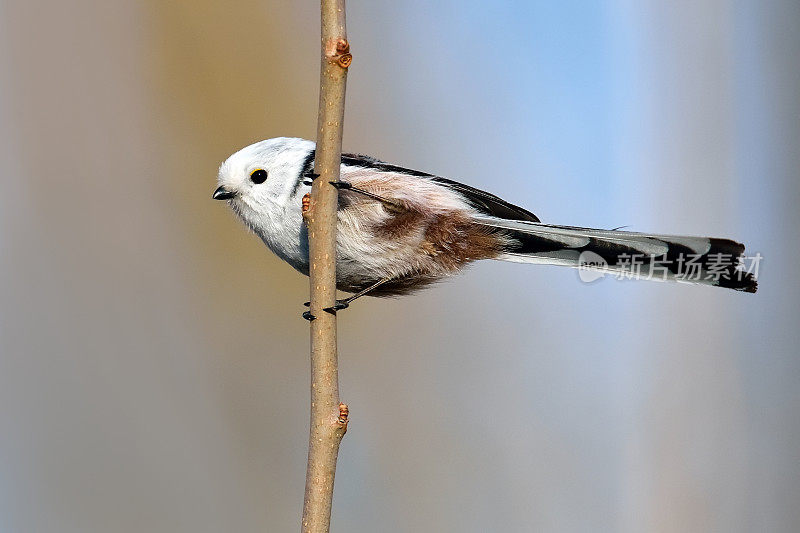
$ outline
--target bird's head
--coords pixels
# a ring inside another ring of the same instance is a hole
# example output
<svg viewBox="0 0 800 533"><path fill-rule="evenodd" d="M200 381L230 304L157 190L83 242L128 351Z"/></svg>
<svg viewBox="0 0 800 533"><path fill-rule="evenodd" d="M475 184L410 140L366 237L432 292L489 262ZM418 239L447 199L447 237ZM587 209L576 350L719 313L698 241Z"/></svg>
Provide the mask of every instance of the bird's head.
<svg viewBox="0 0 800 533"><path fill-rule="evenodd" d="M304 165L315 147L315 143L303 139L282 137L262 141L243 148L226 159L220 167L218 175L218 187L213 194L213 198L219 200L228 200L234 209L244 215L249 211L264 213L286 205L297 190L298 180L304 179L301 175Z"/></svg>

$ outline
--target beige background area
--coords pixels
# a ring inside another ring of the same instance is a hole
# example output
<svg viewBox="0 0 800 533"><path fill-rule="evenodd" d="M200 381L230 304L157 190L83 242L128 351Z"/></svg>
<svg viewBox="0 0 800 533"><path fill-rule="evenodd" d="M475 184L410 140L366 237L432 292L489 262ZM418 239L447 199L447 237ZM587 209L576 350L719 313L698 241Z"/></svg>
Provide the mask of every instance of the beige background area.
<svg viewBox="0 0 800 533"><path fill-rule="evenodd" d="M488 188L554 222L736 237L764 256L760 292L752 296L705 288L604 280L587 286L571 271L490 262L411 299L361 301L341 316L341 387L353 419L342 447L334 504L333 531L720 531L796 531L800 526L800 372L797 264L800 139L798 6L792 1L617 2L524 3L349 3L348 21L355 59L349 82L344 147ZM253 141L279 135L313 137L316 118L318 62L317 4L294 2L18 2L0 4L0 532L150 532L295 531L299 525L305 465L308 400L307 324L300 318L308 281L272 256L221 204L210 200L218 165L229 153Z"/></svg>

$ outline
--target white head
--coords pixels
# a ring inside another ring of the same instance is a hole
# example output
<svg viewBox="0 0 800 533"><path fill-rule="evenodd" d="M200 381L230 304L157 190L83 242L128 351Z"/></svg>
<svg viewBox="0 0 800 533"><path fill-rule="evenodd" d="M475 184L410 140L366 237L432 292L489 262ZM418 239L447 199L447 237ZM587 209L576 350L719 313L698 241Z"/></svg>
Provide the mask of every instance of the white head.
<svg viewBox="0 0 800 533"><path fill-rule="evenodd" d="M281 137L262 141L246 147L231 155L220 167L218 177L219 188L214 192L214 198L231 200L234 205L238 203L256 208L269 203L284 205L294 190L305 162L316 146L313 142L298 138Z"/></svg>
<svg viewBox="0 0 800 533"><path fill-rule="evenodd" d="M262 141L246 147L231 155L220 167L218 177L219 186L213 194L213 199L228 200L230 205L248 226L256 232L273 251L287 259L287 247L292 247L289 243L298 241L297 232L302 224L300 197L311 188L303 184L302 173L315 148L314 142L298 138L281 137Z"/></svg>

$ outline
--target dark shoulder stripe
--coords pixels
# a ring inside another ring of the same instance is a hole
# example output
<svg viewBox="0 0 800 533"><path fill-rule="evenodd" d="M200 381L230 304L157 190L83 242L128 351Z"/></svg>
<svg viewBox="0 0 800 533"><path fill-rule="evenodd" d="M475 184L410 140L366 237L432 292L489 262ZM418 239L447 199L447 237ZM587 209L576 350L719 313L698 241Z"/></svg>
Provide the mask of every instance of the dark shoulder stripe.
<svg viewBox="0 0 800 533"><path fill-rule="evenodd" d="M300 186L304 180L307 173L309 173L312 168L314 163L315 153L315 149L312 149L305 159L303 165L301 172L297 178L293 188L291 196L293 197L296 193Z"/></svg>
<svg viewBox="0 0 800 533"><path fill-rule="evenodd" d="M389 164L366 155L346 153L342 155L342 163L349 166L374 169L381 171L399 173L411 176L428 178L441 185L458 192L475 208L484 214L510 220L540 222L539 218L530 211L510 203L492 194L456 181L436 176L428 173Z"/></svg>
<svg viewBox="0 0 800 533"><path fill-rule="evenodd" d="M388 172L394 172L419 177L435 177L431 174L402 167L389 164L366 155L358 154L344 153L342 156L342 163L346 165L365 168L370 168Z"/></svg>

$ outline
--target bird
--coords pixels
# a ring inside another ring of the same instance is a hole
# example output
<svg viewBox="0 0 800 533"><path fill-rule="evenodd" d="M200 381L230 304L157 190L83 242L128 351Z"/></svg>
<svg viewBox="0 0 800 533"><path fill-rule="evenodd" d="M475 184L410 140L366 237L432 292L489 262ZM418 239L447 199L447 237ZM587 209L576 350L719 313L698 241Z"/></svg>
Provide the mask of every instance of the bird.
<svg viewBox="0 0 800 533"><path fill-rule="evenodd" d="M731 239L650 234L610 229L598 229L542 223L536 215L493 194L447 178L394 165L369 156L342 153L339 181L330 183L339 189L337 214L336 265L337 289L353 295L339 300L327 311L339 311L361 296L391 297L409 294L458 273L475 261L489 259L522 263L564 266L633 278L701 284L754 293L758 289L755 275L743 268L744 245ZM214 200L227 201L234 212L275 254L304 275L309 273L308 233L303 211L309 207L311 185L318 176L314 171L315 142L299 138L281 137L253 143L232 154L219 166L218 185L212 196Z"/></svg>

